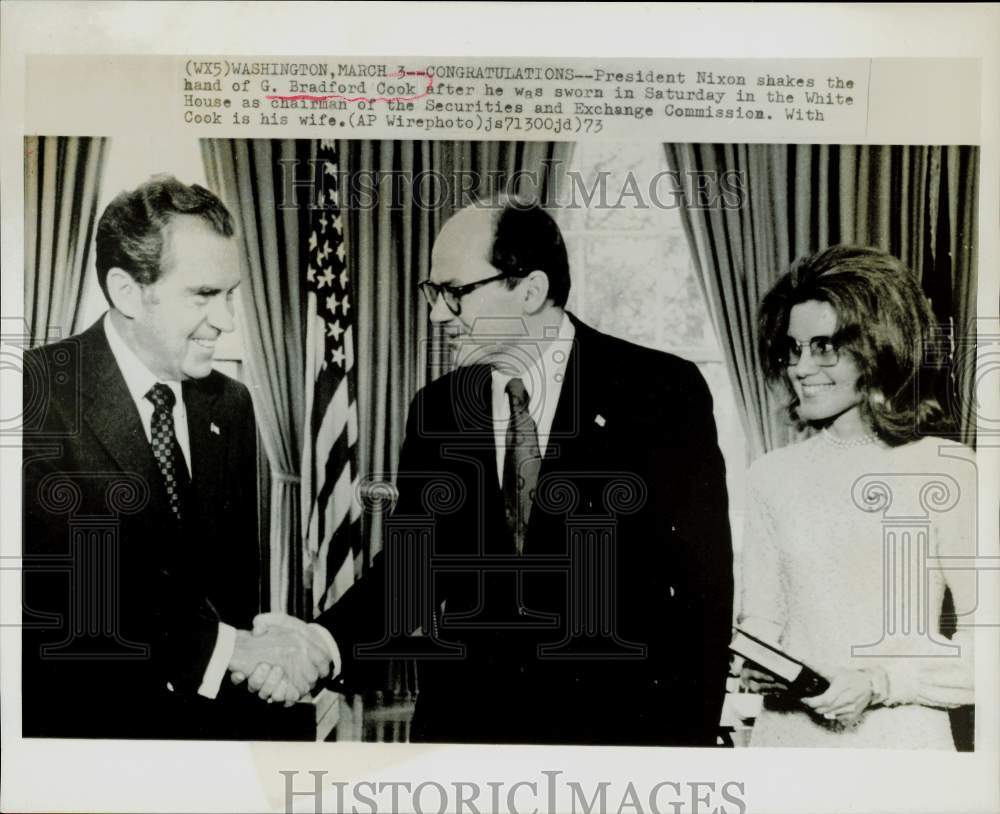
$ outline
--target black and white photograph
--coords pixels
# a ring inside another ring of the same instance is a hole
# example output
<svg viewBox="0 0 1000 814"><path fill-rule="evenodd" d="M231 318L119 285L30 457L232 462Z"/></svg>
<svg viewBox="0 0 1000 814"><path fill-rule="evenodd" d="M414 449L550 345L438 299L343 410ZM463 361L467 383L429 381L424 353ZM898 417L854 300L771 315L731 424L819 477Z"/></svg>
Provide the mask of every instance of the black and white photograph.
<svg viewBox="0 0 1000 814"><path fill-rule="evenodd" d="M371 740L590 745L971 748L974 699L971 618L977 584L927 561L975 554L975 431L964 351L975 312L977 148L613 143L203 140L203 186L162 172L104 193L102 171L115 169L115 139L38 137L26 140L26 245L35 248L25 287L35 346L26 355L24 734L48 737ZM730 660L733 623L819 674L824 691L799 694L753 659ZM63 708L49 702L67 682L78 688L121 687L112 702ZM104 311L74 325L92 296Z"/></svg>
<svg viewBox="0 0 1000 814"><path fill-rule="evenodd" d="M239 57L174 56L168 72L134 54L101 68L99 54L74 57L121 87L147 85L167 109L151 112L149 138L113 104L104 129L91 112L58 120L38 99L69 75L60 62L27 62L34 92L18 142L18 265L20 304L4 293L4 402L17 390L21 408L4 412L3 441L18 458L16 483L4 474L4 510L21 518L14 538L5 522L5 580L19 589L13 617L4 591L4 730L26 754L171 754L256 775L268 802L211 803L212 810L471 810L788 811L800 791L761 792L788 758L816 783L824 767L893 765L886 788L940 765L981 773L996 755L995 419L996 279L995 146L982 137L894 136L897 118L877 109L898 63L723 60L595 60L509 58ZM439 755L436 770L412 786L374 768ZM21 810L82 810L70 798L36 808L15 797ZM596 769L558 779L576 755ZM858 773L858 795L873 794L874 778ZM913 75L948 75L946 59ZM509 773L487 784L490 759ZM955 77L980 76L956 59Z"/></svg>

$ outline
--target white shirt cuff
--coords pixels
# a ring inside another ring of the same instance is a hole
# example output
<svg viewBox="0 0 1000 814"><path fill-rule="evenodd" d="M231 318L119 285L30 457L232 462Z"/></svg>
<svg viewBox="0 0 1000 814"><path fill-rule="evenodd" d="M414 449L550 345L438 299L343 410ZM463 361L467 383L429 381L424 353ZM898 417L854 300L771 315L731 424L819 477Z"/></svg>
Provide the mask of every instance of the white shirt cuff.
<svg viewBox="0 0 1000 814"><path fill-rule="evenodd" d="M320 635L327 648L327 654L331 659L331 672L329 678L334 679L340 674L342 667L341 654L334 638L330 632L326 628L319 624L315 623L309 623L308 627Z"/></svg>
<svg viewBox="0 0 1000 814"><path fill-rule="evenodd" d="M212 699L216 698L234 652L236 633L235 628L220 621L218 628L218 634L213 652L204 674L202 682L198 690L199 695Z"/></svg>

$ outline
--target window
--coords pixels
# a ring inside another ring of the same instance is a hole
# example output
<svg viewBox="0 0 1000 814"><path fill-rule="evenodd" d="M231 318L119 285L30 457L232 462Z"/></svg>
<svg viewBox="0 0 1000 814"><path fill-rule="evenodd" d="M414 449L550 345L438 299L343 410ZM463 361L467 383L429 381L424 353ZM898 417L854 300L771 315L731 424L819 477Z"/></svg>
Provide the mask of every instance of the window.
<svg viewBox="0 0 1000 814"><path fill-rule="evenodd" d="M665 175L667 165L664 150L654 144L581 142L576 147L570 168L570 188L560 194L560 201L578 203L560 209L557 216L567 242L573 282L568 308L592 326L604 332L652 348L673 353L696 362L711 391L720 445L726 464L732 528L737 545L741 529L747 455L744 434L724 358L696 277L678 208L669 208L672 200ZM597 184L597 191L589 206L584 203ZM654 184L655 196L649 194Z"/></svg>

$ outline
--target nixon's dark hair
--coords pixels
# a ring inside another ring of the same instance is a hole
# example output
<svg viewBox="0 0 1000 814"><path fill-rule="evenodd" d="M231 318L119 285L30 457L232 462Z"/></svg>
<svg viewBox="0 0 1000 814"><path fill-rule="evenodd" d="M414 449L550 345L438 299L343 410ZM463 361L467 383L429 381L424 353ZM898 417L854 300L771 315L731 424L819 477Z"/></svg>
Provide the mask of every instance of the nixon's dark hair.
<svg viewBox="0 0 1000 814"><path fill-rule="evenodd" d="M949 423L931 389L936 373L930 351L935 318L915 277L899 259L875 248L846 245L837 245L797 260L764 297L758 315L759 349L767 381L784 385L790 396L789 415L798 422L797 402L783 358L791 307L809 301L827 302L837 313L837 334L841 351L851 354L860 372L858 388L864 397L860 405L863 416L883 442L896 446L949 428Z"/></svg>
<svg viewBox="0 0 1000 814"><path fill-rule="evenodd" d="M185 185L170 175L156 175L133 191L123 191L107 206L98 224L96 240L96 266L99 284L110 304L106 282L109 270L116 267L125 270L139 283L147 285L155 282L160 276L165 230L177 215L189 215L203 219L222 237L233 237L234 231L231 215L218 197L199 185Z"/></svg>
<svg viewBox="0 0 1000 814"><path fill-rule="evenodd" d="M566 305L571 285L567 252L559 227L550 215L536 201L509 196L499 196L482 204L496 210L493 217L494 235L488 261L500 272L512 278L507 284L512 287L520 279L537 269L545 273L549 282L548 296L558 308Z"/></svg>

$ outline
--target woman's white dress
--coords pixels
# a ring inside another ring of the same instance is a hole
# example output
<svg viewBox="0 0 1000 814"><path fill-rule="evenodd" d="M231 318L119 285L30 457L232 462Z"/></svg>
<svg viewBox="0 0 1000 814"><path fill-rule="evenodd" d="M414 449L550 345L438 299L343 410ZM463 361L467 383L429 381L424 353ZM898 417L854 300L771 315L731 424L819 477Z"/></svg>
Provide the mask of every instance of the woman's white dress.
<svg viewBox="0 0 1000 814"><path fill-rule="evenodd" d="M750 467L746 523L742 545L740 625L773 642L829 678L838 671L880 665L890 678L886 703L867 709L858 723L849 727L825 721L798 703L769 698L755 724L750 745L954 749L947 708L973 702L973 631L967 628L976 602L976 573L953 568L976 553L976 474L974 453L962 445L933 436L893 449L879 442L846 446L824 431L806 441L765 454ZM939 623L946 584L953 594L959 629L950 641L939 633Z"/></svg>

